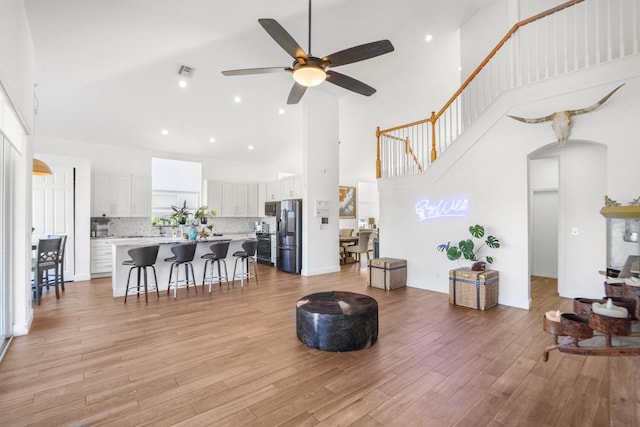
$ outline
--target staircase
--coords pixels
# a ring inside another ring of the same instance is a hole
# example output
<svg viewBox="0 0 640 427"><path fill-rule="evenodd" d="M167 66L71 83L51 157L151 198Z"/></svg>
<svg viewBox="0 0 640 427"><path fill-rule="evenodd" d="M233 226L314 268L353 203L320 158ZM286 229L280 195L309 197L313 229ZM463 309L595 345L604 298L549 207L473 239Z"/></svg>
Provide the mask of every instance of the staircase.
<svg viewBox="0 0 640 427"><path fill-rule="evenodd" d="M454 142L475 121L505 92L532 85L538 82L569 75L623 59L639 54L640 0L572 0L515 24L443 107L426 119L382 130L377 128L376 178L390 178L424 173Z"/></svg>

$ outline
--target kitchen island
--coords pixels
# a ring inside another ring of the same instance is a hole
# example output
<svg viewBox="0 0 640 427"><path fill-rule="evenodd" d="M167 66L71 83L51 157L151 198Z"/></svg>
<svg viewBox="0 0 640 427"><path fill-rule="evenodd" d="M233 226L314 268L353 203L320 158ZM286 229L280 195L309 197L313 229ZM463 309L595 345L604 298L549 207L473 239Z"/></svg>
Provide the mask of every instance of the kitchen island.
<svg viewBox="0 0 640 427"><path fill-rule="evenodd" d="M159 244L159 250L155 267L157 275L159 291L167 290L171 263L163 260L173 256L171 249L173 245L189 243L193 241L175 237L142 237L140 238L121 238L110 240L113 248L112 255L112 289L114 297L123 297L125 294L130 266L122 265L122 262L129 259L128 250L137 247ZM235 251L242 250L241 244L247 239L256 238L252 232L245 234L230 234L209 237L205 240L196 240L197 247L193 262L196 285L202 285L202 278L205 261L200 256L210 252L209 246L215 241L230 240L229 250L226 259L229 279L231 283L235 259L232 255ZM130 288L137 283L137 276L134 271L131 276ZM149 283L153 284L153 273L149 270Z"/></svg>

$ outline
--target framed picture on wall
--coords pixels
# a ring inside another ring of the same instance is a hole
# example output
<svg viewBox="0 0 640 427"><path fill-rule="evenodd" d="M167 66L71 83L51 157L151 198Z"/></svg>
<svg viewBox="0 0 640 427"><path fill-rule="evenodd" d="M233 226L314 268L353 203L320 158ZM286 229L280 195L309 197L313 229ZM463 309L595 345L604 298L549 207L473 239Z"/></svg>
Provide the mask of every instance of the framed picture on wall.
<svg viewBox="0 0 640 427"><path fill-rule="evenodd" d="M339 186L339 215L341 219L349 219L356 218L356 187Z"/></svg>

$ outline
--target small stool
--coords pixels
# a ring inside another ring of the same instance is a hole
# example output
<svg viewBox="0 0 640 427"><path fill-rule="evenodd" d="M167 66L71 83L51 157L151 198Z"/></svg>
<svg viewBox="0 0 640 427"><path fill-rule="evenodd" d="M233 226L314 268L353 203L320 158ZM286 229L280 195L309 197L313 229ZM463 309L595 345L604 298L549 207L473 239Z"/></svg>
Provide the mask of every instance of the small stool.
<svg viewBox="0 0 640 427"><path fill-rule="evenodd" d="M194 258L197 245L197 243L190 243L186 244L181 244L171 247L171 250L174 255L173 257L167 258L164 261L172 263L170 270L169 280L167 294L169 294L172 283L174 284L174 298L177 298L177 288L180 287L180 282L183 282L188 289L190 282L189 276L191 271L191 283L194 287L196 293L197 295L197 290L195 280L195 276L192 263ZM179 280L179 268L183 264L185 280ZM172 279L174 268L176 273L175 282L172 282Z"/></svg>
<svg viewBox="0 0 640 427"><path fill-rule="evenodd" d="M129 291L130 277L133 270L137 268L137 281L136 294L139 299L140 293L140 286L141 272L144 271L144 283L145 303L148 303L148 289L147 266L152 268L155 280L155 288L158 298L159 296L158 285L156 271L154 265L156 262L159 249L159 245L152 245L154 246L139 247L128 250L128 255L132 258L122 262L122 265L126 265L130 266L125 294L124 302L126 305L127 297Z"/></svg>
<svg viewBox="0 0 640 427"><path fill-rule="evenodd" d="M209 287L209 293L211 293L212 283L217 283L222 284L221 268L220 263L224 263L225 274L224 278L229 286L226 261L225 259L227 255L230 242L229 240L215 242L209 246L211 251L212 252L201 256L201 259L205 259L203 278L203 291L206 282L208 281ZM207 269L210 262L211 269L211 274L207 279ZM214 277L214 264L217 264L218 275Z"/></svg>
<svg viewBox="0 0 640 427"><path fill-rule="evenodd" d="M251 277L255 277L257 285L258 283L257 268L257 264L255 259L258 243L257 239L248 239L243 242L242 245L243 250L234 252L233 255L236 259L234 264L233 283L234 285L236 277L241 280L241 287L244 287L244 278L248 282ZM242 268L242 272L236 274L236 269L238 261L241 261ZM249 264L253 262L254 268L254 276L250 274Z"/></svg>

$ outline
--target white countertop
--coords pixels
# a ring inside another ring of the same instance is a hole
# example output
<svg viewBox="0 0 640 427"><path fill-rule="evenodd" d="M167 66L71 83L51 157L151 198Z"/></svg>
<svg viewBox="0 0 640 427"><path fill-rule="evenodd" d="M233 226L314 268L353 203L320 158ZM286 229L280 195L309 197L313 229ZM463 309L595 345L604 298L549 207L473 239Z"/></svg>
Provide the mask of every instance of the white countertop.
<svg viewBox="0 0 640 427"><path fill-rule="evenodd" d="M158 244L170 244L187 243L193 241L178 237L149 236L151 237L122 238L120 237L113 237L97 238L102 241L108 241L114 246L140 246ZM213 241L227 240L238 241L252 238L256 238L254 233L241 233L239 234L224 234L221 236L211 236L205 239L199 239L194 242L200 243L215 242Z"/></svg>

